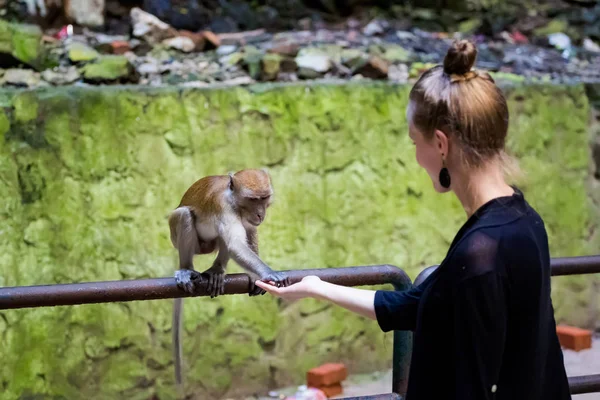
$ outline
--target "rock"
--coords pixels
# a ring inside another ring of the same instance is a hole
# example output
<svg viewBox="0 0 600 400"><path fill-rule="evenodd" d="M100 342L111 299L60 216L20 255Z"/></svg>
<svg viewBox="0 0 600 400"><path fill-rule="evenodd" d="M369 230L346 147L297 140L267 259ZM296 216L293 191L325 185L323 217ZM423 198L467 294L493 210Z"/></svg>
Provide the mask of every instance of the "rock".
<svg viewBox="0 0 600 400"><path fill-rule="evenodd" d="M91 32L86 29L86 34L90 39L90 41L95 42L99 44L110 44L114 42L121 42L123 41L128 42L129 37L125 35L111 35L95 32Z"/></svg>
<svg viewBox="0 0 600 400"><path fill-rule="evenodd" d="M9 69L5 71L5 73L0 81L3 85L7 84L12 86L21 87L34 87L39 83L40 79L39 73L29 69Z"/></svg>
<svg viewBox="0 0 600 400"><path fill-rule="evenodd" d="M244 53L242 52L235 52L220 58L222 59L218 60L224 65L229 66L233 66L239 64L244 58Z"/></svg>
<svg viewBox="0 0 600 400"><path fill-rule="evenodd" d="M162 21L153 15L146 12L137 7L131 8L130 16L133 27L133 35L144 39L150 44L158 44L164 40L178 36L178 32L168 24Z"/></svg>
<svg viewBox="0 0 600 400"><path fill-rule="evenodd" d="M18 60L34 68L38 71L44 69L48 61L46 49L42 46L42 30L36 25L10 23L0 18L0 53L4 53L9 54Z"/></svg>
<svg viewBox="0 0 600 400"><path fill-rule="evenodd" d="M160 69L158 65L155 63L144 63L136 67L139 74L144 75L149 75L156 74L160 73Z"/></svg>
<svg viewBox="0 0 600 400"><path fill-rule="evenodd" d="M80 79L81 75L75 66L71 66L69 67L61 67L54 69L49 69L45 70L41 73L41 77L47 82L58 86L70 84Z"/></svg>
<svg viewBox="0 0 600 400"><path fill-rule="evenodd" d="M266 33L265 29L258 29L250 31L236 32L223 33L216 35L219 41L219 45L243 45L255 42L258 42L262 40L270 37L270 35Z"/></svg>
<svg viewBox="0 0 600 400"><path fill-rule="evenodd" d="M412 53L401 46L397 45L391 45L386 47L382 55L386 59L392 62L401 62L401 63L413 61L413 57Z"/></svg>
<svg viewBox="0 0 600 400"><path fill-rule="evenodd" d="M556 33L550 34L549 33L548 38L550 44L558 49L563 50L567 49L571 47L571 41L569 37L565 34L560 32Z"/></svg>
<svg viewBox="0 0 600 400"><path fill-rule="evenodd" d="M393 82L398 83L407 83L409 76L409 72L408 68L406 64L400 64L398 65L390 65L388 69L388 79Z"/></svg>
<svg viewBox="0 0 600 400"><path fill-rule="evenodd" d="M177 37L166 39L162 41L162 45L163 44L170 48L176 49L188 53L194 51L196 45L193 40L189 37L183 36L177 36Z"/></svg>
<svg viewBox="0 0 600 400"><path fill-rule="evenodd" d="M417 38L417 36L411 32L405 31L397 31L396 33L396 37L401 40L412 40Z"/></svg>
<svg viewBox="0 0 600 400"><path fill-rule="evenodd" d="M220 46L216 51L217 55L222 56L228 55L233 53L237 50L237 46L233 45L223 45L225 46Z"/></svg>
<svg viewBox="0 0 600 400"><path fill-rule="evenodd" d="M252 79L257 80L261 73L261 69L262 53L255 47L251 46L247 46L244 51L243 63L245 67Z"/></svg>
<svg viewBox="0 0 600 400"><path fill-rule="evenodd" d="M99 27L104 25L104 16L105 0L64 0L64 8L67 18L79 25Z"/></svg>
<svg viewBox="0 0 600 400"><path fill-rule="evenodd" d="M409 77L412 78L416 78L418 77L427 70L431 68L437 64L431 63L416 62L411 64L409 71Z"/></svg>
<svg viewBox="0 0 600 400"><path fill-rule="evenodd" d="M179 31L180 36L186 37L192 40L192 41L194 45L193 51L202 51L206 46L207 42L203 33L197 33L184 30L180 30L182 31Z"/></svg>
<svg viewBox="0 0 600 400"><path fill-rule="evenodd" d="M365 36L369 36L380 35L384 33L388 25L386 21L381 20L372 20L371 22L364 27L362 31Z"/></svg>
<svg viewBox="0 0 600 400"><path fill-rule="evenodd" d="M297 65L294 59L290 57L284 56L283 56L280 63L280 72L283 73L291 73L296 71L297 69Z"/></svg>
<svg viewBox="0 0 600 400"><path fill-rule="evenodd" d="M133 68L126 57L114 55L106 55L100 57L93 62L85 65L82 70L83 76L86 81L95 82L104 82L122 80L126 80L132 76Z"/></svg>
<svg viewBox="0 0 600 400"><path fill-rule="evenodd" d="M555 19L557 20L552 20L547 24L534 30L534 34L537 36L544 37L554 33L565 32L568 28L568 23L565 21Z"/></svg>
<svg viewBox="0 0 600 400"><path fill-rule="evenodd" d="M588 51L596 53L600 53L600 46L589 38L584 38L583 43L583 48Z"/></svg>
<svg viewBox="0 0 600 400"><path fill-rule="evenodd" d="M295 43L283 43L285 44L280 44L273 47L268 50L269 53L273 53L291 57L295 57L298 54L299 50L299 45Z"/></svg>
<svg viewBox="0 0 600 400"><path fill-rule="evenodd" d="M309 48L307 49L302 49L298 54L295 59L298 68L305 72L310 71L316 72L318 74L322 74L330 70L332 63L331 58L326 54Z"/></svg>
<svg viewBox="0 0 600 400"><path fill-rule="evenodd" d="M91 61L99 57L99 53L95 50L84 44L79 42L74 42L68 46L68 56L71 61L75 63Z"/></svg>
<svg viewBox="0 0 600 400"><path fill-rule="evenodd" d="M341 62L345 65L349 67L352 63L354 61L361 58L364 54L361 50L357 49L344 49L341 53Z"/></svg>
<svg viewBox="0 0 600 400"><path fill-rule="evenodd" d="M278 74L280 70L280 66L282 58L280 55L268 53L263 57L262 62L262 76L263 80L268 80L268 81L277 79Z"/></svg>
<svg viewBox="0 0 600 400"><path fill-rule="evenodd" d="M364 64L360 67L354 71L366 78L377 79L383 79L388 77L389 65L387 61L382 58L378 56L370 56Z"/></svg>

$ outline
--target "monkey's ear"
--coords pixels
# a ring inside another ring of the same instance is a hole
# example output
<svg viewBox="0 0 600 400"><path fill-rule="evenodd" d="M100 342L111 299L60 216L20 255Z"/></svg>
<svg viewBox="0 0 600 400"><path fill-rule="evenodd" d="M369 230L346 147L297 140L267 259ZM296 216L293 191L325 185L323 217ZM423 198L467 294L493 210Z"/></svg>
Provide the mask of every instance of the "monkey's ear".
<svg viewBox="0 0 600 400"><path fill-rule="evenodd" d="M233 178L234 174L233 172L229 172L228 174L229 178L229 189L232 190L233 190L234 186Z"/></svg>

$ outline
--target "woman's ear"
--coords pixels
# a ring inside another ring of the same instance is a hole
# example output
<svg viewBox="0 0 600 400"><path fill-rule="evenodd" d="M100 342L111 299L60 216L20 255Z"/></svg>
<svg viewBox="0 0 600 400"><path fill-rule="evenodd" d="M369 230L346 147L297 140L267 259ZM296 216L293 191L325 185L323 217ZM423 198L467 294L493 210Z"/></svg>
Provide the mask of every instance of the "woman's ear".
<svg viewBox="0 0 600 400"><path fill-rule="evenodd" d="M434 133L435 144L438 149L440 153L446 156L448 155L449 145L449 141L447 136L443 131L436 129Z"/></svg>

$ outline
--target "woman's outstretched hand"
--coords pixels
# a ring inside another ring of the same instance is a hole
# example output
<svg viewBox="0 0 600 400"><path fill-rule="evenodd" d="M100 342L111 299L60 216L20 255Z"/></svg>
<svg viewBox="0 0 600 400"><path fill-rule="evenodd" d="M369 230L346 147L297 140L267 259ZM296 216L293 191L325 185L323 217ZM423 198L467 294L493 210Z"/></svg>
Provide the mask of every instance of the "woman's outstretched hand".
<svg viewBox="0 0 600 400"><path fill-rule="evenodd" d="M288 300L295 300L310 297L318 297L320 288L323 282L318 276L306 276L299 282L286 287L277 287L271 284L259 280L255 281L255 285L263 289L273 295Z"/></svg>
<svg viewBox="0 0 600 400"><path fill-rule="evenodd" d="M376 319L374 307L374 301L375 291L354 288L342 286L323 281L318 276L306 276L299 282L286 287L278 287L272 284L261 281L255 281L255 285L263 289L268 293L286 300L296 300L309 297L332 302L351 311L371 319Z"/></svg>

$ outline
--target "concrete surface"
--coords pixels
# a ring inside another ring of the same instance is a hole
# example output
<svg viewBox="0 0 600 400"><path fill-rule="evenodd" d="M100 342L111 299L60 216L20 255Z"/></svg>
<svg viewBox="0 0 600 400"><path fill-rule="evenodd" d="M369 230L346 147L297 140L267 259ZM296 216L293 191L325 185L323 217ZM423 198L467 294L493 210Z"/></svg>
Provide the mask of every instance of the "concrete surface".
<svg viewBox="0 0 600 400"><path fill-rule="evenodd" d="M360 375L351 375L343 384L344 390L343 394L332 398L334 399L341 399L348 397L370 395L390 392L391 388L392 377L391 370L387 371ZM600 336L596 336L593 340L591 349L584 350L579 352L563 349L567 374L569 376L600 374ZM590 393L588 394L574 395L572 400L600 400L600 393ZM295 392L295 388L286 388L274 392L280 395L290 395ZM278 397L265 397L264 399L272 399Z"/></svg>

